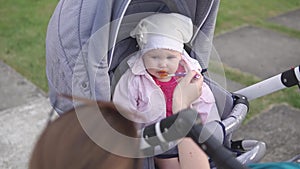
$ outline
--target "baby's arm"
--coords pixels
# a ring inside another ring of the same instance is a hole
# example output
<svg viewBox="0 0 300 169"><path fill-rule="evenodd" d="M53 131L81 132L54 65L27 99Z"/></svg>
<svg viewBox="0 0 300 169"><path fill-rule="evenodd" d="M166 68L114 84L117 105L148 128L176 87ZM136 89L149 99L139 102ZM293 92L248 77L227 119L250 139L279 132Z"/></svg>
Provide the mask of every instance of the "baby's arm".
<svg viewBox="0 0 300 169"><path fill-rule="evenodd" d="M192 103L192 108L193 108L198 111L201 117L203 123L206 123L212 121L216 121L214 120L220 121L220 117L217 109L215 101L214 96L208 85L205 83L203 83L202 90L202 95L196 100Z"/></svg>
<svg viewBox="0 0 300 169"><path fill-rule="evenodd" d="M116 107L121 114L127 118L134 121L134 119L132 119L137 111L137 102L136 102L138 95L137 91L135 88L134 90L135 86L133 83L133 78L130 73L130 72L127 71L120 79L117 84L113 95L113 101L116 105Z"/></svg>
<svg viewBox="0 0 300 169"><path fill-rule="evenodd" d="M144 84L145 78L144 80L140 79L143 77L134 75L128 70L121 78L116 86L115 91L113 97L113 102L116 103L118 111L122 112L122 115L131 120L135 122L148 124L154 122L162 118L165 113L165 103L160 101L164 99L164 97L161 92L158 92L158 90L149 88L148 86Z"/></svg>

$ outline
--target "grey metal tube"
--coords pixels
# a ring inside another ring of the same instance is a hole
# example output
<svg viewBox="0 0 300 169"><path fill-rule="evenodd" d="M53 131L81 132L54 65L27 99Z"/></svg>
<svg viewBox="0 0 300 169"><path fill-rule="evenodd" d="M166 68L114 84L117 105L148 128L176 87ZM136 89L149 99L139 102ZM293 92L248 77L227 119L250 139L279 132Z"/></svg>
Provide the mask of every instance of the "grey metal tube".
<svg viewBox="0 0 300 169"><path fill-rule="evenodd" d="M266 152L266 144L263 142L258 141L254 140L243 140L242 143L242 147L246 150L250 150L237 157L237 160L241 162L243 164L255 163L260 161L264 156Z"/></svg>
<svg viewBox="0 0 300 169"><path fill-rule="evenodd" d="M300 80L300 66L299 66L287 71L269 78L257 83L242 89L235 92L234 93L243 95L247 97L249 101L250 100L253 100L259 97L264 96L266 95L291 86L299 84ZM291 71L293 75L287 78L282 75L289 71ZM289 83L288 85L286 84L291 82L289 81L296 82L296 83L290 85Z"/></svg>
<svg viewBox="0 0 300 169"><path fill-rule="evenodd" d="M225 131L226 135L227 135L238 129L242 123L245 118L248 111L248 106L244 104L240 103L235 105L229 117L222 121L223 124L225 128Z"/></svg>
<svg viewBox="0 0 300 169"><path fill-rule="evenodd" d="M277 75L262 81L247 87L237 91L234 93L240 94L246 96L249 100L253 100L259 97L264 96L271 93L275 92L282 89L286 88L287 87L283 85L280 79L281 79L281 74L280 74L278 75Z"/></svg>

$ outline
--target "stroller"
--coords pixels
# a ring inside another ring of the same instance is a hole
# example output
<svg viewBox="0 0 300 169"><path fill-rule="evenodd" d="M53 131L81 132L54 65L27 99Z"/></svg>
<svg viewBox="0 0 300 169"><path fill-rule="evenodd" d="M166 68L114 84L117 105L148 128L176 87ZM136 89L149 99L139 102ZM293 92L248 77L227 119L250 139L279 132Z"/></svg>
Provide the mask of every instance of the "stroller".
<svg viewBox="0 0 300 169"><path fill-rule="evenodd" d="M190 43L185 45L185 49L193 58L198 60L202 68L207 69L209 64L212 50L212 42L218 8L219 4L219 0L128 0L121 1L105 0L92 0L88 1L78 0L60 0L49 23L46 40L46 56L47 66L46 71L48 79L49 93L50 100L52 105L59 114L69 110L81 103L58 96L63 94L87 98L94 100L99 100L110 101L115 85L122 74L127 68L126 61L130 55L138 50L137 44L135 40L129 36L129 32L141 19L154 13L168 13L173 12L182 14L191 18L194 25L194 35ZM219 124L210 124L214 126L214 132L208 131L214 137L224 137L223 144L236 158L234 164L245 164L254 163L260 161L264 155L266 150L265 143L255 140L248 140L232 141L231 136L234 131L239 128L248 111L248 99L254 99L259 96L255 95L252 91L257 89L257 86L241 90L233 94L227 91L211 79L208 72L204 77L206 82L210 87L214 94L219 113L222 120ZM288 73L286 73L289 80L293 73L293 81L287 80L286 85L278 86L278 90L284 87L298 84L300 78L299 71L299 66ZM144 168L154 168L153 158L146 158L144 164ZM208 152L214 162L223 155L216 156ZM142 144L142 150L150 144L146 139L147 144ZM259 92L263 95L267 94L265 89ZM176 138L170 138L169 141L173 141ZM260 86L266 86L263 82ZM212 163L212 168L215 167Z"/></svg>

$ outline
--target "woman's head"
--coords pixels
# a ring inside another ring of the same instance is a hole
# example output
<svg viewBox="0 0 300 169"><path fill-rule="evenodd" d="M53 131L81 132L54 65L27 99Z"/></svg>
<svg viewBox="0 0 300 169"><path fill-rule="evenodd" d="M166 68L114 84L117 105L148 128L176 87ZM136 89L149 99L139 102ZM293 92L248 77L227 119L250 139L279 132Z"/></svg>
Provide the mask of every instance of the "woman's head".
<svg viewBox="0 0 300 169"><path fill-rule="evenodd" d="M124 157L113 154L103 149L91 140L81 126L76 114L75 110L73 110L64 114L56 120L47 126L41 135L34 148L30 162L29 169L105 169L109 168L120 169L127 169L138 168L139 163L137 159ZM117 112L113 104L111 103L107 103L99 102L99 107L103 116L110 125L118 131L131 137L136 137L136 131L134 125ZM93 113L97 113L98 111L90 106L83 106L78 108L78 111L87 112L87 117L89 115L88 111L93 111ZM91 127L100 128L104 125L95 120L91 120ZM118 140L112 140L107 136L103 136L100 138L108 142L112 142L117 145L122 143L118 142ZM100 136L103 131L98 131ZM138 143L137 148L138 150Z"/></svg>

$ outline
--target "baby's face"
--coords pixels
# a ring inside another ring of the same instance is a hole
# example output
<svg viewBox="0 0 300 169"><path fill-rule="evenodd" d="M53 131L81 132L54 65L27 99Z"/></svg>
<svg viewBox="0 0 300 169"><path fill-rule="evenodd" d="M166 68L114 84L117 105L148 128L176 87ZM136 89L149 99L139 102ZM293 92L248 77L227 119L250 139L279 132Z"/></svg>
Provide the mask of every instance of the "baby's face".
<svg viewBox="0 0 300 169"><path fill-rule="evenodd" d="M166 76L162 76L162 72L169 74L175 73L178 68L180 60L181 60L181 54L180 52L166 49L155 49L149 51L143 55L143 58L144 64L148 72L148 73L162 81L166 81L170 80L170 77Z"/></svg>

